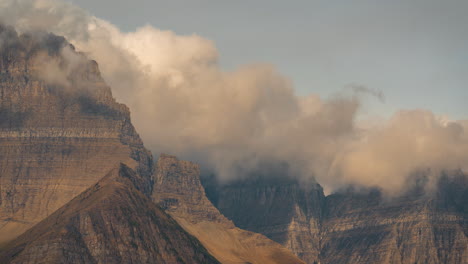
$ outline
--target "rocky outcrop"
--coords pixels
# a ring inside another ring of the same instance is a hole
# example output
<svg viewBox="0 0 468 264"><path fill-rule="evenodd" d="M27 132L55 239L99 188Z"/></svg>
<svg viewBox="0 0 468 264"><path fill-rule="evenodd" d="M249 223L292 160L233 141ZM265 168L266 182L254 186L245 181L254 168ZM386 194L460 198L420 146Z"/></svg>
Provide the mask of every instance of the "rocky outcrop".
<svg viewBox="0 0 468 264"><path fill-rule="evenodd" d="M227 228L233 228L234 224L222 215L212 204L207 198L203 187L200 181L200 169L197 164L187 161L179 160L174 156L165 154L161 154L155 166L154 185L152 197L159 205L169 213L176 216L185 218L189 221L194 222L207 221L220 223Z"/></svg>
<svg viewBox="0 0 468 264"><path fill-rule="evenodd" d="M296 257L292 253L276 243L262 235L240 229L236 227L217 210L207 198L203 187L200 181L200 170L198 165L187 161L180 161L176 157L164 154L159 157L155 171L155 183L153 195L153 199L181 224L184 229L199 239L212 255L225 264L236 263L255 263L259 264L274 263L304 263ZM244 211L244 215L252 212Z"/></svg>
<svg viewBox="0 0 468 264"><path fill-rule="evenodd" d="M223 213L239 227L263 234L289 248L308 263L380 263L403 264L426 263L468 263L468 177L460 172L452 173L448 176L442 176L435 190L427 192L419 185L400 197L386 198L377 190L359 190L349 189L325 197L318 186L301 184L291 179L274 177L252 178L219 186L204 182L208 186L211 199Z"/></svg>
<svg viewBox="0 0 468 264"><path fill-rule="evenodd" d="M110 89L101 78L97 64L76 51L64 38L45 33L35 33L19 35L11 28L0 26L0 37L2 41L0 50L0 244L14 238L33 225L46 217L80 193L95 183L112 168L122 162L132 167L145 177L146 183L141 186L148 195L151 191L152 156L144 147L138 135L130 122L129 108L114 101Z"/></svg>
<svg viewBox="0 0 468 264"><path fill-rule="evenodd" d="M135 187L135 183L144 182L142 178L125 165L115 168L101 180L8 245L0 255L0 263L154 263L165 263L169 264L184 263L214 264L219 262L210 255L197 239L187 233L169 216L158 207L145 195Z"/></svg>

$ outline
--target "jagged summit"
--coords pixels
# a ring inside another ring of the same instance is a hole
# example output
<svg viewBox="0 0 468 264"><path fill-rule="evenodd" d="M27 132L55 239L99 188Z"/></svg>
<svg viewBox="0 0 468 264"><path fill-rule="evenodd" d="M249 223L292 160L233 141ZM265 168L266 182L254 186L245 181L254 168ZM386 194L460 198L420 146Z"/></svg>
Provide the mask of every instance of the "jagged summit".
<svg viewBox="0 0 468 264"><path fill-rule="evenodd" d="M43 219L100 179L112 168L122 162L135 169L147 181L142 187L147 194L151 194L152 155L144 147L130 120L130 113L127 107L116 102L109 88L101 78L97 64L76 51L64 38L43 32L18 35L12 28L0 26L0 172L0 244L14 238L39 221Z"/></svg>
<svg viewBox="0 0 468 264"><path fill-rule="evenodd" d="M108 118L117 118L119 112L128 112L125 106L116 103L112 95L111 90L105 83L101 76L97 62L88 59L84 54L75 51L74 47L63 38L50 33L42 32L25 33L19 36L13 28L0 25L0 80L2 84L2 108L6 112L9 105L17 111L29 112L33 110L43 112L49 110L57 110L45 108L37 109L41 105L37 102L33 105L25 105L33 99L38 100L52 99L51 95L58 98L49 102L43 103L60 104L61 108L79 108L83 113L99 115ZM48 119L54 119L53 115ZM13 102L18 105L12 106Z"/></svg>
<svg viewBox="0 0 468 264"><path fill-rule="evenodd" d="M53 62L60 68L68 71L61 77L76 81L85 81L102 82L98 66L95 60L90 60L82 53L77 52L74 46L67 41L64 37L55 35L47 32L30 32L19 35L14 28L0 24L0 73L7 74L20 77L25 74L29 77L37 76L42 67Z"/></svg>

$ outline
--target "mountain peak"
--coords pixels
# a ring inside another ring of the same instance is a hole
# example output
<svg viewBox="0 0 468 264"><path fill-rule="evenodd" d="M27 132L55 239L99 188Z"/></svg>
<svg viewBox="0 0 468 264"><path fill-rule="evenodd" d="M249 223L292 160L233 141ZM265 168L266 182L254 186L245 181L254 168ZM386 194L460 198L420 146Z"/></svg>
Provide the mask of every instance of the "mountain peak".
<svg viewBox="0 0 468 264"><path fill-rule="evenodd" d="M288 250L262 235L236 228L233 223L220 213L208 199L200 180L200 169L198 165L192 162L179 160L174 156L163 154L158 159L155 170L155 182L152 196L153 200L163 208L187 231L199 239L212 255L225 264L244 263L260 264L303 263Z"/></svg>
<svg viewBox="0 0 468 264"><path fill-rule="evenodd" d="M158 202L160 206L179 217L186 217L193 221L197 221L206 219L215 220L224 223L229 227L233 227L233 223L223 217L207 198L203 187L200 181L200 169L199 165L188 161L183 161L172 155L161 154L157 162L155 168L153 199Z"/></svg>
<svg viewBox="0 0 468 264"><path fill-rule="evenodd" d="M144 147L130 120L130 113L127 107L117 102L112 96L111 90L102 79L96 62L88 59L84 54L77 52L64 38L45 32L32 32L19 35L12 27L0 26L0 145L2 176L0 180L0 243L10 240L49 215L104 176L111 169L123 162L137 171L147 183L138 185L147 194L151 194L152 155Z"/></svg>
<svg viewBox="0 0 468 264"><path fill-rule="evenodd" d="M187 233L174 221L158 207L152 203L150 199L136 188L132 182L139 178L138 174L124 164L113 168L106 176L45 219L7 246L0 256L0 262L5 263L41 262L54 263L185 263L218 263L197 240Z"/></svg>

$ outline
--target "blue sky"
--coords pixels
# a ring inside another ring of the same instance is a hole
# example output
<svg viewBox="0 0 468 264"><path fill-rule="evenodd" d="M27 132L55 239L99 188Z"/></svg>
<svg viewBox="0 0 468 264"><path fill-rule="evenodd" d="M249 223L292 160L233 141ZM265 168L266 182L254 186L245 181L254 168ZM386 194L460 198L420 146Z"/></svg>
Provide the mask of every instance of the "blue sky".
<svg viewBox="0 0 468 264"><path fill-rule="evenodd" d="M219 1L211 0L173 1L73 0L75 4L88 10L98 17L106 19L126 31L148 24L160 29L171 30L179 34L196 34L214 41L219 51L221 66L228 70L244 64L263 62L272 63L295 84L297 94L317 93L324 97L332 96L351 84L356 84L382 91L385 95L385 104L369 97L365 111L387 116L399 109L423 108L458 119L467 119L468 75L468 1L399 0L389 1L352 1L348 0L328 1Z"/></svg>

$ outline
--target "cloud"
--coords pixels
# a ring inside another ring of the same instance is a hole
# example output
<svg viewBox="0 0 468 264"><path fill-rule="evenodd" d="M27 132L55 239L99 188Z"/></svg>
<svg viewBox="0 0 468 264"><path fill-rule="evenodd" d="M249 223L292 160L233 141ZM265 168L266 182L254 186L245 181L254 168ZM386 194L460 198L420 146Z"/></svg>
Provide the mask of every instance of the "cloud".
<svg viewBox="0 0 468 264"><path fill-rule="evenodd" d="M333 180L339 179L340 184L354 184L372 186L378 186L390 192L394 192L404 189L410 176L419 171L425 171L432 181L438 177L441 171L459 169L468 170L468 134L462 122L445 122L437 118L432 112L425 110L407 110L396 113L383 127L368 131L358 140L350 143L337 157L333 168L330 174L335 176Z"/></svg>
<svg viewBox="0 0 468 264"><path fill-rule="evenodd" d="M378 186L388 193L395 193L404 189L406 182L414 171L430 169L436 178L440 170L466 168L468 156L467 122L442 120L429 111L417 110L397 112L394 117L378 126L363 128L358 126L356 121L360 104L360 94L370 94L384 101L382 92L359 85L352 85L353 94L335 96L325 100L316 95L297 96L290 80L277 71L274 66L266 64L247 65L230 72L222 71L218 64L218 54L213 42L196 35L178 35L173 32L160 30L148 25L127 34L108 22L95 17L83 10L66 2L47 0L33 1L29 0L11 1L0 1L0 17L7 23L24 32L41 29L65 36L77 49L98 62L104 79L112 88L116 98L130 107L134 124L148 147L156 154L166 152L201 163L205 169L211 170L223 181L247 175L254 171L262 171L261 167L272 163L287 164L291 173L305 179L315 178L330 191L350 183L368 187ZM60 80L62 67L45 71L53 74L49 78Z"/></svg>

